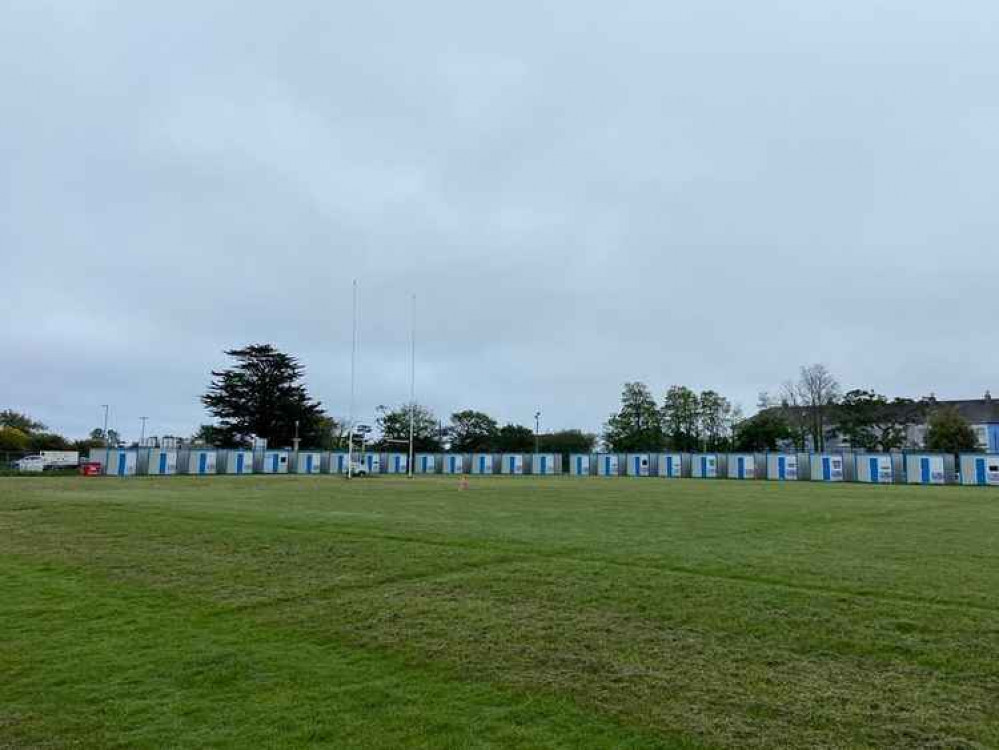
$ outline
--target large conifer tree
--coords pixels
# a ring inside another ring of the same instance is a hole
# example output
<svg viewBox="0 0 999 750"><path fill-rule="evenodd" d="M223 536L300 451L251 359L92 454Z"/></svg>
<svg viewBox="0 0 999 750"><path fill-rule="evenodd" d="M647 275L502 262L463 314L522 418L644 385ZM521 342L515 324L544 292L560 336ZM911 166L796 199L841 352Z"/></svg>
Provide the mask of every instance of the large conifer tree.
<svg viewBox="0 0 999 750"><path fill-rule="evenodd" d="M323 414L321 403L311 400L302 381L304 368L295 358L278 351L269 344L258 344L226 351L226 355L237 361L232 368L212 372L212 382L201 400L211 414L218 420L219 440L227 446L247 445L253 436L266 439L270 447L290 446L295 435L295 422L299 423L298 432L303 448L318 445Z"/></svg>

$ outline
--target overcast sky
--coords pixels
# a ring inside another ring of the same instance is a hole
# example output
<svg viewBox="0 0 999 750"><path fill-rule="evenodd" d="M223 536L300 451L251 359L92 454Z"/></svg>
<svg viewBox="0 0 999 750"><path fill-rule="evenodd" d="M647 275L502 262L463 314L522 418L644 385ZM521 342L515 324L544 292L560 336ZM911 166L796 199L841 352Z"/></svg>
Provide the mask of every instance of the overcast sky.
<svg viewBox="0 0 999 750"><path fill-rule="evenodd" d="M760 389L774 389L803 363L824 362L846 387L870 386L891 395L977 397L996 382L999 134L999 4L982 0L954 3L924 0L769 0L424 2L118 2L7 0L0 4L0 242L4 322L0 329L0 407L18 408L75 437L100 424L104 402L124 437L137 437L140 416L148 415L150 433L188 435L207 418L198 400L226 348L266 341L302 358L310 391L336 415L346 414L349 389L351 278L359 279L361 302L358 415L372 419L376 404L398 404L408 397L409 294L417 294L417 398L441 415L470 406L528 425L540 407L545 427L599 429L627 380L644 380L660 394L672 382L719 390L751 413Z"/></svg>

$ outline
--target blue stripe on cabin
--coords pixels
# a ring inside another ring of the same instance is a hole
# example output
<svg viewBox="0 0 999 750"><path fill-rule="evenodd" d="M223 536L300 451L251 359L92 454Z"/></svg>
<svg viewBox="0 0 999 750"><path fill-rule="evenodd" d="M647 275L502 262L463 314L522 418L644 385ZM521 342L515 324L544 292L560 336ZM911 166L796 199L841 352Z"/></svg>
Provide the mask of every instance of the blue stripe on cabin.
<svg viewBox="0 0 999 750"><path fill-rule="evenodd" d="M707 457L703 456L701 458L701 477L703 478L707 477Z"/></svg>

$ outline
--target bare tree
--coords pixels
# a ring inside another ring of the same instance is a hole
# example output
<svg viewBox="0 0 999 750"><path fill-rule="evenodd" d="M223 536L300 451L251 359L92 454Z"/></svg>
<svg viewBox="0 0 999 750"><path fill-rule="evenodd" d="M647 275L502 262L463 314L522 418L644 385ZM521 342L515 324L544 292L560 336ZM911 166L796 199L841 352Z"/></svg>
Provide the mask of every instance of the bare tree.
<svg viewBox="0 0 999 750"><path fill-rule="evenodd" d="M780 394L777 400L782 415L788 426L796 449L805 450L807 437L810 431L808 414L802 402L798 386L793 381L789 380L783 383L780 388Z"/></svg>
<svg viewBox="0 0 999 750"><path fill-rule="evenodd" d="M825 447L826 421L828 413L840 398L840 387L836 379L822 363L801 367L799 381L794 387L797 393L799 403L807 416L809 429L813 442L814 450L822 452Z"/></svg>

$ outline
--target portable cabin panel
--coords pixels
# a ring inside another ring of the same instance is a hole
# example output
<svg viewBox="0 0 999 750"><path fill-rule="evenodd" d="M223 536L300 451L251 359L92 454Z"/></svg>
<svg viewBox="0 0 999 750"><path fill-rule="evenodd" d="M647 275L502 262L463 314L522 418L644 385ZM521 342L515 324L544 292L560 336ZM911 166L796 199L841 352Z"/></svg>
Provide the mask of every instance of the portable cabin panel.
<svg viewBox="0 0 999 750"><path fill-rule="evenodd" d="M533 475L553 475L558 473L558 457L554 454L533 454L531 457L531 471Z"/></svg>
<svg viewBox="0 0 999 750"><path fill-rule="evenodd" d="M359 463L363 466L369 475L375 475L383 473L383 466L380 454L369 452L360 457Z"/></svg>
<svg viewBox="0 0 999 750"><path fill-rule="evenodd" d="M646 477L650 475L651 467L651 455L642 453L644 454L630 454L626 455L625 470L628 476Z"/></svg>
<svg viewBox="0 0 999 750"><path fill-rule="evenodd" d="M466 460L464 454L444 454L442 457L442 466L441 470L443 474L453 474L451 475L464 474L466 471L465 466Z"/></svg>
<svg viewBox="0 0 999 750"><path fill-rule="evenodd" d="M330 452L323 455L321 472L329 474L347 474L348 454L341 452Z"/></svg>
<svg viewBox="0 0 999 750"><path fill-rule="evenodd" d="M570 467L570 474L576 476L589 476L591 473L592 462L590 454L573 454L569 456Z"/></svg>
<svg viewBox="0 0 999 750"><path fill-rule="evenodd" d="M682 478L683 462L681 454L659 454L658 461L657 473L659 477L668 478Z"/></svg>
<svg viewBox="0 0 999 750"><path fill-rule="evenodd" d="M408 463L408 455L404 453L400 453L396 452L383 455L383 466L385 474L408 474L409 470Z"/></svg>
<svg viewBox="0 0 999 750"><path fill-rule="evenodd" d="M90 461L100 463L104 474L108 476L134 476L138 470L138 455L136 451L117 448L97 448L90 451Z"/></svg>
<svg viewBox="0 0 999 750"><path fill-rule="evenodd" d="M252 451L246 450L229 450L220 453L216 461L219 465L220 473L234 475L244 475L253 473L254 465L254 457Z"/></svg>
<svg viewBox="0 0 999 750"><path fill-rule="evenodd" d="M854 461L856 481L862 483L891 484L894 478L894 471L892 457L886 454L865 454L854 455Z"/></svg>
<svg viewBox="0 0 999 750"><path fill-rule="evenodd" d="M480 453L471 455L471 474L480 475L488 475L493 473L494 463L493 456L489 454Z"/></svg>
<svg viewBox="0 0 999 750"><path fill-rule="evenodd" d="M500 459L500 473L508 475L522 475L524 472L524 456L521 454L503 454Z"/></svg>
<svg viewBox="0 0 999 750"><path fill-rule="evenodd" d="M925 485L942 484L947 483L947 474L943 455L927 454L906 454L905 459L905 475L907 484L921 484Z"/></svg>
<svg viewBox="0 0 999 750"><path fill-rule="evenodd" d="M289 472L290 466L290 454L286 451L269 450L258 454L255 468L258 473L269 474L285 474Z"/></svg>
<svg viewBox="0 0 999 750"><path fill-rule="evenodd" d="M308 451L300 451L292 455L292 467L295 474L318 474L321 470L322 455L320 452Z"/></svg>
<svg viewBox="0 0 999 750"><path fill-rule="evenodd" d="M839 454L827 454L817 454L810 457L811 469L811 478L814 481L829 482L842 482L846 480L845 471L845 462L843 456Z"/></svg>
<svg viewBox="0 0 999 750"><path fill-rule="evenodd" d="M727 474L728 478L742 480L755 479L757 475L756 458L755 454L733 454L728 457L728 467Z"/></svg>
<svg viewBox="0 0 999 750"><path fill-rule="evenodd" d="M435 474L438 470L438 458L436 454L426 453L415 454L414 461L414 473L421 474Z"/></svg>
<svg viewBox="0 0 999 750"><path fill-rule="evenodd" d="M138 457L138 473L156 476L174 475L177 471L177 450L151 448L143 451Z"/></svg>
<svg viewBox="0 0 999 750"><path fill-rule="evenodd" d="M773 481L797 481L801 477L799 462L799 458L797 454L773 453L766 456L766 478Z"/></svg>
<svg viewBox="0 0 999 750"><path fill-rule="evenodd" d="M619 465L620 463L618 454L599 454L595 456L596 462L597 476L610 477L619 475Z"/></svg>
<svg viewBox="0 0 999 750"><path fill-rule="evenodd" d="M691 460L691 475L695 478L701 478L705 479L718 477L720 473L719 458L718 454L693 454Z"/></svg>
<svg viewBox="0 0 999 750"><path fill-rule="evenodd" d="M966 485L991 486L999 485L999 455L983 454L965 454L960 456L959 463L960 467L961 483Z"/></svg>
<svg viewBox="0 0 999 750"><path fill-rule="evenodd" d="M189 449L191 450L182 451L179 456L179 469L181 473L192 475L204 475L215 474L217 471L217 456L216 451L205 449Z"/></svg>

